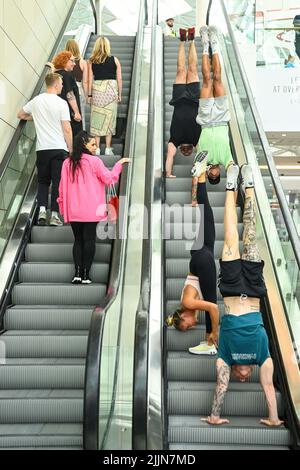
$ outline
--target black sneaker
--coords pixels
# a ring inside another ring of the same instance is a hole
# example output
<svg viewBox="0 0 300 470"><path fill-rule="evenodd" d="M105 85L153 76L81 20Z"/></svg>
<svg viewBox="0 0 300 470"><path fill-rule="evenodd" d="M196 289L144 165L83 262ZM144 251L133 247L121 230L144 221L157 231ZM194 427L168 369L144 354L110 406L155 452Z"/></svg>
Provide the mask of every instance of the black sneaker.
<svg viewBox="0 0 300 470"><path fill-rule="evenodd" d="M73 283L71 284L81 284L82 282L81 272L81 268L78 266L75 271L75 274L71 282Z"/></svg>
<svg viewBox="0 0 300 470"><path fill-rule="evenodd" d="M83 270L82 283L83 284L91 284L92 282L92 281L89 276L89 271L85 269Z"/></svg>

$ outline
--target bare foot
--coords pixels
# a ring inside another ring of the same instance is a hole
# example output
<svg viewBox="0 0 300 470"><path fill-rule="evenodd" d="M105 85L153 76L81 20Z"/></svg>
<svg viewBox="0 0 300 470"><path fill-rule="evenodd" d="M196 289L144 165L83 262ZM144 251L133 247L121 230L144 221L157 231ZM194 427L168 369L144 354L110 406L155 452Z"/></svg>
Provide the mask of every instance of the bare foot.
<svg viewBox="0 0 300 470"><path fill-rule="evenodd" d="M272 420L268 418L264 418L266 419L262 419L261 418L260 423L265 425L268 426L281 426L279 425L284 424L284 421L278 420L280 419L274 420Z"/></svg>
<svg viewBox="0 0 300 470"><path fill-rule="evenodd" d="M215 417L209 416L206 418L201 418L201 421L207 422L208 424L217 425L228 424L229 422L229 420L227 419L222 419L219 417Z"/></svg>
<svg viewBox="0 0 300 470"><path fill-rule="evenodd" d="M166 175L166 178L176 178L176 176L171 174L172 175Z"/></svg>

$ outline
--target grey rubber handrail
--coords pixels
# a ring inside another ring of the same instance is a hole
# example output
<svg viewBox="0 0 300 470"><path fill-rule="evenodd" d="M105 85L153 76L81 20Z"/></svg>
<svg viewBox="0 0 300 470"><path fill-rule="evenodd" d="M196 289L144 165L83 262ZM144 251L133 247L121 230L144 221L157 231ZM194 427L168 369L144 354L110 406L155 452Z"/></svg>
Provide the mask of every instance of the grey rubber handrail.
<svg viewBox="0 0 300 470"><path fill-rule="evenodd" d="M93 13L95 25L95 33L97 36L98 32L98 21L97 12L95 7L94 2L93 0L89 0L90 2L90 3Z"/></svg>

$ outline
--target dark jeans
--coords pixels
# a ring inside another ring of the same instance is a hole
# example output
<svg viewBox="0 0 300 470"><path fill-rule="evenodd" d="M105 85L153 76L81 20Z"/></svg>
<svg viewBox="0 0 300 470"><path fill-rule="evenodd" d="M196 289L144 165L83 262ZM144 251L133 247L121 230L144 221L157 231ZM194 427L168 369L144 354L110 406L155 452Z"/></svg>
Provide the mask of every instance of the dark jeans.
<svg viewBox="0 0 300 470"><path fill-rule="evenodd" d="M96 230L98 222L70 222L75 239L73 247L73 257L75 265L75 268L79 266L82 269L90 270L95 254Z"/></svg>
<svg viewBox="0 0 300 470"><path fill-rule="evenodd" d="M74 120L75 119L71 119L71 124L73 139L74 139L77 134L83 130L83 128L82 121L79 122Z"/></svg>
<svg viewBox="0 0 300 470"><path fill-rule="evenodd" d="M48 197L50 184L52 183L51 198L51 210L58 212L59 208L57 203L58 191L60 181L62 164L67 155L68 155L66 151L62 149L55 149L51 150L45 150L37 151L37 157L36 164L38 175L38 192L37 197L39 206L43 206L48 207Z"/></svg>
<svg viewBox="0 0 300 470"><path fill-rule="evenodd" d="M214 254L215 232L215 227L213 213L208 197L206 187L206 183L198 183L197 190L197 201L200 206L201 214L201 223L197 239L194 243L191 250L190 271L191 273L199 278L200 287L203 295L203 300L217 304L217 280ZM212 329L210 316L208 312L205 311L206 333L211 333Z"/></svg>

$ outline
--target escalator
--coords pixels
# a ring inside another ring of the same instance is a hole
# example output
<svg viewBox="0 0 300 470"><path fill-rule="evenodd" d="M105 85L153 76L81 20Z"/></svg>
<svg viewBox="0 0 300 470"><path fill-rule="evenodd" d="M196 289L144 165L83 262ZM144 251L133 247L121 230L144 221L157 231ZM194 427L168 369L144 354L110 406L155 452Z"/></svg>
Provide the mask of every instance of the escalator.
<svg viewBox="0 0 300 470"><path fill-rule="evenodd" d="M111 234L112 227L108 230L106 238L97 241L95 258L91 271L92 284L87 286L70 284L74 270L72 254L73 235L69 224L62 227L41 227L33 224L21 261L15 272L15 277L3 316L3 329L0 340L5 349L5 364L0 366L0 449L31 449L83 449L83 421L85 365L88 335L91 317L95 306L104 305L110 277L110 267L114 246ZM123 100L119 107L119 115L126 121L128 108L135 42L135 37L121 37L115 36L110 38L113 53L118 57L123 67ZM109 168L123 155L124 135L113 140L115 157L100 157ZM92 35L85 54L89 57L97 36ZM89 107L86 106L87 128L89 130Z"/></svg>
<svg viewBox="0 0 300 470"><path fill-rule="evenodd" d="M240 383L232 376L221 415L229 418L230 422L227 426L212 426L199 420L210 413L216 382L215 357L190 355L187 348L196 345L205 338L204 314L201 312L198 326L185 332L181 332L172 327L167 328L165 340L166 354L165 364L167 429L166 440L170 450L239 449L288 449L293 442L293 435L286 427L266 428L259 424L259 419L267 415L267 408L264 393L259 382L257 365L248 383ZM190 204L191 192L191 181L190 172L193 162L193 157L183 157L178 153L175 158L174 173L177 179L166 179L165 188L165 201L168 206L175 203L180 206L174 211L174 218L169 226L165 226L165 230L172 235L165 242L165 260L164 311L166 316L177 308L186 276L189 271L190 248L192 243L185 239L175 240L175 223L177 233L184 233L195 221L197 208L185 207L184 227L181 215L182 205ZM165 135L164 140L166 149L169 136L169 130L173 108L168 104L171 98L172 85L176 72L178 42L170 38L164 38ZM224 237L225 172L222 173L220 185L214 186L207 185L210 203L213 209L216 227L215 260L218 272ZM280 416L286 416L287 409L285 395L277 391L277 401ZM240 203L238 209L239 234L241 241L242 227L242 208ZM224 313L223 301L218 292L218 303L221 317ZM200 62L201 50L197 39L196 45Z"/></svg>

